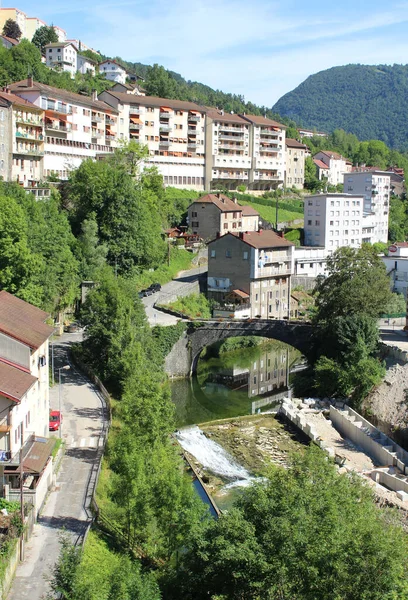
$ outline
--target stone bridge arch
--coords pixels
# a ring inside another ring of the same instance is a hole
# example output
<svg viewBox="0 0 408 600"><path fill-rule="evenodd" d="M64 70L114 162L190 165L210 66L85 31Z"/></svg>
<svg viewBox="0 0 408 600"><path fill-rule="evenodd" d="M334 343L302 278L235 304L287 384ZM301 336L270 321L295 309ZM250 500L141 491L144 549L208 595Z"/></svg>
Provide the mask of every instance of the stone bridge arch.
<svg viewBox="0 0 408 600"><path fill-rule="evenodd" d="M200 325L191 323L187 330L174 346L165 359L165 371L172 377L187 377L195 373L199 357L204 347L231 337L246 336L260 336L284 342L296 348L307 356L310 350L312 328L310 324L304 323L293 323L285 321L230 321L226 322L205 322Z"/></svg>

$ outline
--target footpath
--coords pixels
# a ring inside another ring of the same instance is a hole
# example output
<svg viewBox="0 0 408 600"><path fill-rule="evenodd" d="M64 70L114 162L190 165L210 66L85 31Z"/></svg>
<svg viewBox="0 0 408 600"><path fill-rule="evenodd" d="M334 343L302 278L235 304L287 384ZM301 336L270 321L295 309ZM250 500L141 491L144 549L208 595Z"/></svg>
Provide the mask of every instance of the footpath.
<svg viewBox="0 0 408 600"><path fill-rule="evenodd" d="M7 600L42 600L49 590L48 580L59 554L59 535L64 530L75 544L80 544L91 520L90 501L92 495L93 475L99 459L102 438L104 418L103 406L98 389L69 362L69 347L72 342L80 341L82 334L65 334L54 344L55 384L50 390L50 409L59 410L58 368L70 364L71 369L61 371L61 410L63 417L61 433L67 447L58 473L55 489L50 493L36 525L32 537L26 545L24 561L17 568L15 578Z"/></svg>

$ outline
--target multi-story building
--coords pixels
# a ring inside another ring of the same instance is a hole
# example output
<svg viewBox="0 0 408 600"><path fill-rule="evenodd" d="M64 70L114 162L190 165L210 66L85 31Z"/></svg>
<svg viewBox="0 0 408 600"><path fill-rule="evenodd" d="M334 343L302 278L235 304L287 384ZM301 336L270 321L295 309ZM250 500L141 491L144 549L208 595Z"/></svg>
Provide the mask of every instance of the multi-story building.
<svg viewBox="0 0 408 600"><path fill-rule="evenodd" d="M165 185L172 185L183 188L204 190L205 130L205 110L194 103L148 96L139 96L107 90L100 94L101 99L119 112L118 132L121 139L135 140L147 145L149 150L149 156L145 163L147 167L155 165L163 176Z"/></svg>
<svg viewBox="0 0 408 600"><path fill-rule="evenodd" d="M390 245L388 249L388 255L381 256L386 267L387 273L392 282L392 291L403 294L405 298L408 298L407 290L408 286L408 242L397 242Z"/></svg>
<svg viewBox="0 0 408 600"><path fill-rule="evenodd" d="M43 178L44 137L44 111L33 104L7 91L2 91L0 95L0 175L7 181L13 181L29 187L39 182Z"/></svg>
<svg viewBox="0 0 408 600"><path fill-rule="evenodd" d="M48 438L49 410L49 360L48 341L53 332L53 328L45 324L48 314L5 291L0 291L0 448L3 460L16 453L27 439L29 433Z"/></svg>
<svg viewBox="0 0 408 600"><path fill-rule="evenodd" d="M22 37L28 37L26 31L26 25L27 15L22 11L16 8L0 8L0 31L2 31L5 23L9 19L11 19L17 23L22 33Z"/></svg>
<svg viewBox="0 0 408 600"><path fill-rule="evenodd" d="M390 173L385 171L367 169L363 168L359 171L354 171L344 175L344 191L353 194L359 194L364 196L364 202L363 207L364 213L363 242L373 243L378 242L387 242L388 234L389 207L391 190Z"/></svg>
<svg viewBox="0 0 408 600"><path fill-rule="evenodd" d="M352 165L350 161L336 152L330 151L320 151L314 155L314 160L325 164L328 170L327 177L329 184L334 185L342 184L343 182L344 173L349 173L352 169ZM317 166L319 179L326 177L326 173L321 173L323 169L315 162Z"/></svg>
<svg viewBox="0 0 408 600"><path fill-rule="evenodd" d="M216 189L220 186L229 189L235 189L240 185L249 186L252 159L250 151L250 141L249 137L251 125L241 116L220 111L211 109L206 112L206 146L205 185L206 189Z"/></svg>
<svg viewBox="0 0 408 600"><path fill-rule="evenodd" d="M318 194L304 198L304 225L305 245L322 247L330 253L343 246L359 248L363 240L363 214L364 196L345 194Z"/></svg>
<svg viewBox="0 0 408 600"><path fill-rule="evenodd" d="M249 183L250 190L267 190L274 189L284 184L285 166L285 126L277 122L262 116L246 115L242 117L251 124L250 133L250 155L252 158L252 168L250 172Z"/></svg>
<svg viewBox="0 0 408 600"><path fill-rule="evenodd" d="M328 250L324 247L316 246L301 246L294 249L294 270L293 275L299 279L295 280L302 285L301 278L310 278L314 279L319 276L325 275L326 269L326 263L328 254Z"/></svg>
<svg viewBox="0 0 408 600"><path fill-rule="evenodd" d="M307 146L294 139L286 138L285 144L286 146L285 169L285 187L294 187L298 189L303 189L304 185L305 161Z"/></svg>
<svg viewBox="0 0 408 600"><path fill-rule="evenodd" d="M199 235L202 239L207 240L213 239L218 235L224 235L229 232L246 231L258 231L259 225L259 214L251 207L239 205L236 199L232 200L227 196L219 193L215 194L207 194L191 204L188 209L188 220L189 228L193 234Z"/></svg>
<svg viewBox="0 0 408 600"><path fill-rule="evenodd" d="M52 25L53 28L57 35L59 43L66 42L67 40L67 36L66 31L59 27L60 26Z"/></svg>
<svg viewBox="0 0 408 600"><path fill-rule="evenodd" d="M125 68L123 67L113 59L109 59L104 61L99 64L99 73L104 75L108 80L123 84L126 83L127 72Z"/></svg>
<svg viewBox="0 0 408 600"><path fill-rule="evenodd" d="M276 233L268 230L256 232L240 232L236 234L229 233L210 242L208 246L208 296L222 305L233 302L240 304L243 300L248 303L251 317L260 317L269 319L289 317L291 285L291 276L293 272L293 254L294 244Z"/></svg>
<svg viewBox="0 0 408 600"><path fill-rule="evenodd" d="M77 70L77 49L71 42L57 42L48 44L45 47L46 66L61 71L69 72L73 78Z"/></svg>
<svg viewBox="0 0 408 600"><path fill-rule="evenodd" d="M82 74L91 73L89 74L95 75L95 71L97 63L86 56L82 55L79 52L77 55L77 60L76 71Z"/></svg>
<svg viewBox="0 0 408 600"><path fill-rule="evenodd" d="M51 87L34 81L29 77L28 79L15 83L10 86L12 92L16 95L27 100L44 111L44 126L45 134L44 157L44 176L55 174L61 179L66 179L70 170L79 166L84 159L94 158L98 155L111 153L116 144L118 123L116 110L110 106L98 100L96 96L90 97Z"/></svg>
<svg viewBox="0 0 408 600"><path fill-rule="evenodd" d="M35 33L39 28L47 25L45 22L40 19L36 17L26 17L25 26L25 37L29 40L31 41Z"/></svg>

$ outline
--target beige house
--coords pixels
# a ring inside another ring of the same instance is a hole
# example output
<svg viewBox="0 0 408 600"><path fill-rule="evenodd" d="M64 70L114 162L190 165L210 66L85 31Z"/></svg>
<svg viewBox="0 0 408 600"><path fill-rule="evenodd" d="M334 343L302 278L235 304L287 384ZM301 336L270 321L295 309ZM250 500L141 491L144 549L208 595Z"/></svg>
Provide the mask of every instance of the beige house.
<svg viewBox="0 0 408 600"><path fill-rule="evenodd" d="M313 157L318 169L318 175L319 179L326 177L326 173L322 174L326 170L316 162L317 160L327 166L327 175L328 183L334 185L343 184L343 180L344 174L350 172L352 169L352 165L350 161L336 152L332 151L320 151Z"/></svg>
<svg viewBox="0 0 408 600"><path fill-rule="evenodd" d="M282 319L288 317L290 308L291 278L293 270L293 254L294 244L272 231L262 230L258 232L249 232L229 233L210 242L208 246L208 297L217 301L222 306L247 304L250 317L260 317L266 319Z"/></svg>
<svg viewBox="0 0 408 600"><path fill-rule="evenodd" d="M286 138L286 153L285 176L285 187L294 187L298 189L303 189L304 185L305 162L307 147L306 145L301 143L294 139Z"/></svg>
<svg viewBox="0 0 408 600"><path fill-rule="evenodd" d="M259 227L259 214L252 207L239 205L236 199L232 200L227 196L219 193L215 194L207 194L191 204L188 209L188 220L189 228L193 234L199 235L202 239L207 240L213 239L218 235L224 235L229 232L246 231L257 231Z"/></svg>

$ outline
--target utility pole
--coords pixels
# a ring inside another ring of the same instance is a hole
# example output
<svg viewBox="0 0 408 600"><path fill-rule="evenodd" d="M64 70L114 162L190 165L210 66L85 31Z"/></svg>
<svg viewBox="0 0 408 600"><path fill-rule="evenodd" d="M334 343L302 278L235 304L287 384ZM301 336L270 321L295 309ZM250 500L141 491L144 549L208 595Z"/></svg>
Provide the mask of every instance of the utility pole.
<svg viewBox="0 0 408 600"><path fill-rule="evenodd" d="M276 231L278 231L278 196L276 195ZM276 193L276 191L274 192Z"/></svg>

